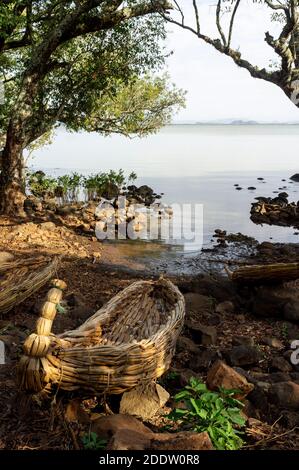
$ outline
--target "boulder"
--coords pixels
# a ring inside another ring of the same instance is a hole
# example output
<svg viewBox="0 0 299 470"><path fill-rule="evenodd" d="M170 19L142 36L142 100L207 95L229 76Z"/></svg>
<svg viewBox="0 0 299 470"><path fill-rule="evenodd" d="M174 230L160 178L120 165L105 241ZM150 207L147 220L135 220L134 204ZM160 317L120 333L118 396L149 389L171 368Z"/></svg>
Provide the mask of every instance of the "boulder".
<svg viewBox="0 0 299 470"><path fill-rule="evenodd" d="M158 384L152 383L145 388L144 386L139 386L124 393L120 403L120 413L131 415L138 417L145 421L157 414L166 403L170 397L169 393L162 387Z"/></svg>
<svg viewBox="0 0 299 470"><path fill-rule="evenodd" d="M241 375L222 361L216 361L208 372L207 377L207 385L209 389L213 390L217 390L221 387L229 390L233 389L236 390L240 390L240 394L236 398L243 399L254 389L254 385L248 382L245 377Z"/></svg>

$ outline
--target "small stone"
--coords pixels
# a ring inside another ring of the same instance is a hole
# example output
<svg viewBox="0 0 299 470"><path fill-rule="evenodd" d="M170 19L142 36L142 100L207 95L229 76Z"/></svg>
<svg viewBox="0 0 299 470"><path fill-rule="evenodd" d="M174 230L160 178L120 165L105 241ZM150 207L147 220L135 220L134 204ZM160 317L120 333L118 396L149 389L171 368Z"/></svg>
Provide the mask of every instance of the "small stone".
<svg viewBox="0 0 299 470"><path fill-rule="evenodd" d="M39 227L41 230L50 231L54 231L56 229L56 225L52 222L44 222L40 224Z"/></svg>
<svg viewBox="0 0 299 470"><path fill-rule="evenodd" d="M162 387L158 384L153 383L145 388L143 386L139 386L123 394L120 404L120 413L132 415L140 418L145 421L151 418L161 410L166 403L170 397L169 393Z"/></svg>
<svg viewBox="0 0 299 470"><path fill-rule="evenodd" d="M245 377L241 375L222 361L216 361L208 372L207 379L207 385L210 390L217 390L221 387L229 390L233 389L240 390L240 394L236 396L240 399L244 398L254 389L254 385L248 382Z"/></svg>
<svg viewBox="0 0 299 470"><path fill-rule="evenodd" d="M269 346L270 347L277 349L282 349L284 348L284 344L280 340L276 338L266 337L267 338L263 338L262 343Z"/></svg>

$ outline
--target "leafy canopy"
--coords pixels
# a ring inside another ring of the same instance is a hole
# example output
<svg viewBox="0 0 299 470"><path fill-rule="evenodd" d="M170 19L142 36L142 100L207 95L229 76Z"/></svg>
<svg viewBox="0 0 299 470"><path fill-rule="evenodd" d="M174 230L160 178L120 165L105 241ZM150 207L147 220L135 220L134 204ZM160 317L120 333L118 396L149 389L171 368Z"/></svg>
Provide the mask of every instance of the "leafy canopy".
<svg viewBox="0 0 299 470"><path fill-rule="evenodd" d="M157 72L163 67L166 53L163 44L165 37L164 20L157 13L130 17L131 11L142 6L149 8L152 2L122 1L101 1L89 0L83 1L47 0L4 0L0 7L0 77L5 83L5 102L0 108L0 135L4 136L16 107L20 107L23 97L24 78L32 73L32 80L36 81L35 95L30 97L30 110L26 111L25 142L26 146L57 125L62 124L69 130L97 131L106 134L113 132L129 135L133 134L142 135L153 132L170 120L171 114L184 104L184 93L170 84L167 75L157 79ZM55 40L52 31L58 31L64 20L76 14L77 23L72 30L65 29L58 41L57 47L52 47ZM54 49L46 59L42 54L48 45ZM95 8L83 9L84 5L95 4ZM121 20L115 20L120 12L124 12ZM40 53L40 66L35 70L33 65L38 63Z"/></svg>

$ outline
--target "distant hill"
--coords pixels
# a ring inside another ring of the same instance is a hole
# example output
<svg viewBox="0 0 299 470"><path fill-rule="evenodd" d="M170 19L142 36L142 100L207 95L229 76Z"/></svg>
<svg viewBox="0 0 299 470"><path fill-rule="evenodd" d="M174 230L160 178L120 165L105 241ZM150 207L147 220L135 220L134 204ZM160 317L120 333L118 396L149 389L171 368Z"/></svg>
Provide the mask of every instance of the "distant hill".
<svg viewBox="0 0 299 470"><path fill-rule="evenodd" d="M261 125L299 125L299 121L297 122L259 122L254 120L230 119L222 119L224 120L210 121L201 121L195 122L197 121L191 122L192 121L186 122L175 122L171 124L174 125L198 125L207 126L205 125L211 126L216 125L214 126L221 125L242 126L242 125L247 126L254 125L252 126Z"/></svg>

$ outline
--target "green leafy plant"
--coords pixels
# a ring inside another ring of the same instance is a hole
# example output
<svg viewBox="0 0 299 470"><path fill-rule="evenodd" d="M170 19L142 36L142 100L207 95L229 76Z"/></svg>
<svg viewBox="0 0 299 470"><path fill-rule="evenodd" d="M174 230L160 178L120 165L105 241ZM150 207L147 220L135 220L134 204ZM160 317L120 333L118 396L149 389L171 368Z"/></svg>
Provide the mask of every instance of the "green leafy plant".
<svg viewBox="0 0 299 470"><path fill-rule="evenodd" d="M94 432L89 432L91 433L87 433L82 436L82 443L85 450L98 450L105 449L107 444L107 441L103 439L99 439L98 435Z"/></svg>
<svg viewBox="0 0 299 470"><path fill-rule="evenodd" d="M239 391L231 390L219 389L219 392L213 392L208 390L205 384L194 378L191 378L188 386L174 396L176 402L183 402L183 406L175 408L167 417L174 421L178 421L182 428L200 432L207 432L215 448L219 450L236 450L242 447L243 443L241 436L243 434L242 429L245 425L245 419L241 416L240 411L244 405L233 396Z"/></svg>
<svg viewBox="0 0 299 470"><path fill-rule="evenodd" d="M28 185L31 192L34 196L39 197L45 197L46 195L50 196L54 195L56 187L57 187L57 183L56 179L51 177L47 177L43 171L37 171L28 175Z"/></svg>

